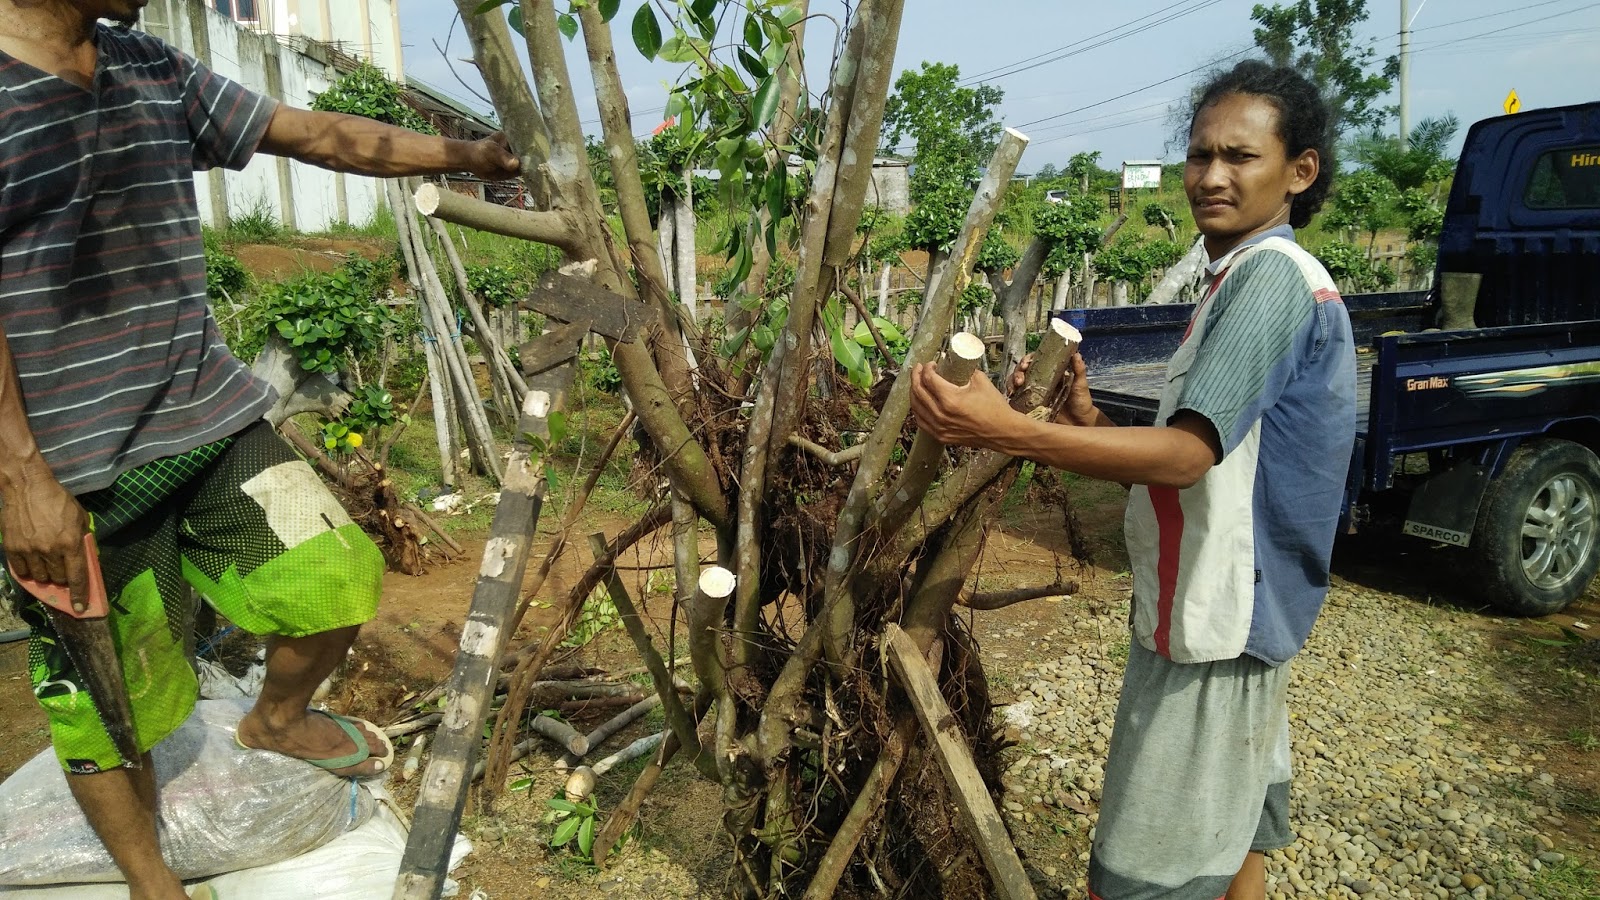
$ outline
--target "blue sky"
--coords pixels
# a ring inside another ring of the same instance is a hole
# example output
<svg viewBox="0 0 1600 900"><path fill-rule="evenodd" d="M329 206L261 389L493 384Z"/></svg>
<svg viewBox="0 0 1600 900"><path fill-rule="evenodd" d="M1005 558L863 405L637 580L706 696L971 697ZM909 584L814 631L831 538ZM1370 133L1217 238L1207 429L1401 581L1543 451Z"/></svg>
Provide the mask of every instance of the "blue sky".
<svg viewBox="0 0 1600 900"><path fill-rule="evenodd" d="M1180 158L1181 148L1167 149L1169 107L1196 82L1207 65L1251 48L1251 0L1127 0L1121 3L1073 3L1045 0L908 0L895 65L897 72L928 60L957 64L965 77L980 77L1006 92L999 118L1033 139L1020 168L1032 172L1048 162L1060 166L1076 151L1100 150L1107 165L1125 159ZM1514 7L1499 0L1409 0L1413 21L1411 80L1412 122L1453 111L1465 124L1498 113L1509 89L1516 89L1525 109L1600 99L1600 3L1595 0L1532 0ZM480 109L488 105L474 97L456 76L482 90L474 69L460 61L471 49L458 23L444 55L437 48L450 33L456 7L448 0L399 0L406 72ZM668 85L679 77L682 67L644 61L632 47L625 30L639 2L624 0L616 24L619 62L637 133L650 131L660 120ZM823 85L844 3L838 0L813 0L808 34L808 77ZM1367 0L1371 16L1359 32L1383 57L1398 51L1399 0ZM568 60L582 117L598 132L593 92L581 46L574 44Z"/></svg>

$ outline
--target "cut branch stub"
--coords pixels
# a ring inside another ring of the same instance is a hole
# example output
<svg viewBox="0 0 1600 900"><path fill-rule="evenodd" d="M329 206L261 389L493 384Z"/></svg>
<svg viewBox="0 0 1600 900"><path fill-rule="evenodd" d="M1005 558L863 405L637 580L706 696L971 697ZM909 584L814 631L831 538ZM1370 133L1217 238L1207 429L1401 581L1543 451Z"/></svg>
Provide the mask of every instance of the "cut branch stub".
<svg viewBox="0 0 1600 900"><path fill-rule="evenodd" d="M608 338L625 342L634 341L641 332L657 322L659 317L652 307L597 286L588 281L554 272L542 275L526 299L518 305L566 323L588 322L591 330Z"/></svg>
<svg viewBox="0 0 1600 900"><path fill-rule="evenodd" d="M558 212L520 210L480 200L425 182L415 191L414 202L418 211L425 216L500 235L553 245L574 254L580 250L580 237L570 226L565 216Z"/></svg>
<svg viewBox="0 0 1600 900"><path fill-rule="evenodd" d="M894 534L912 513L936 478L946 454L944 445L928 433L918 430L901 474L892 488L880 496L880 527L886 533ZM947 381L958 386L967 385L986 351L982 338L967 332L960 332L951 337L948 349L937 369L939 375Z"/></svg>
<svg viewBox="0 0 1600 900"><path fill-rule="evenodd" d="M1017 391L1012 400L1012 408L1026 413L1043 404L1062 379L1068 377L1070 362L1081 343L1082 336L1079 330L1063 319L1052 319L1022 387Z"/></svg>

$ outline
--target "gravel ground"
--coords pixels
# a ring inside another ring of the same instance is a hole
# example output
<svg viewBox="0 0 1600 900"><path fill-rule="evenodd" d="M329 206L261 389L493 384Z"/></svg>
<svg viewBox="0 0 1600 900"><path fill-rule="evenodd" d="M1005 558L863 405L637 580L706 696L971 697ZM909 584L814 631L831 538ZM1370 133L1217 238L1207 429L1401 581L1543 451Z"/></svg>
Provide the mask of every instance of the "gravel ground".
<svg viewBox="0 0 1600 900"><path fill-rule="evenodd" d="M1541 768L1544 755L1472 728L1471 710L1504 703L1512 689L1489 675L1494 655L1467 622L1472 616L1369 590L1339 585L1295 666L1289 697L1295 774L1291 802L1297 843L1268 857L1269 897L1539 898L1553 867L1573 866L1552 834L1561 823L1555 777ZM1018 747L1008 751L1005 810L1030 860L1065 896L1077 896L1086 863L1127 641L1125 601L1093 616L1065 607L1057 628L1035 621L1019 623L994 637L1036 643L1029 657L1054 656L1053 662L1027 662L992 653L999 702L1010 692L1015 701L1001 712ZM1065 836L1066 853L1040 836Z"/></svg>

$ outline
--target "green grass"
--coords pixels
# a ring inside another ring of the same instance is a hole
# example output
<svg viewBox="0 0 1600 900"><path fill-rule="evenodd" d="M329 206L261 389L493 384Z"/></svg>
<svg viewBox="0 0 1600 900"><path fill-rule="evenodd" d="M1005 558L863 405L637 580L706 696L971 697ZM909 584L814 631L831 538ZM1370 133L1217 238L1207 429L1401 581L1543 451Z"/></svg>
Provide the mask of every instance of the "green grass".
<svg viewBox="0 0 1600 900"><path fill-rule="evenodd" d="M284 227L279 217L265 197L258 197L248 208L241 211L230 211L225 228L221 230L221 240L226 244L257 243L277 243L292 235L291 231Z"/></svg>
<svg viewBox="0 0 1600 900"><path fill-rule="evenodd" d="M398 242L398 233L395 218L387 206L378 206L366 222L359 225L342 222L334 222L324 231L316 233L315 236L337 238L375 238Z"/></svg>
<svg viewBox="0 0 1600 900"><path fill-rule="evenodd" d="M1600 874L1577 860L1569 858L1562 862L1546 866L1532 877L1531 884L1537 892L1533 895L1543 900L1591 900L1600 895Z"/></svg>

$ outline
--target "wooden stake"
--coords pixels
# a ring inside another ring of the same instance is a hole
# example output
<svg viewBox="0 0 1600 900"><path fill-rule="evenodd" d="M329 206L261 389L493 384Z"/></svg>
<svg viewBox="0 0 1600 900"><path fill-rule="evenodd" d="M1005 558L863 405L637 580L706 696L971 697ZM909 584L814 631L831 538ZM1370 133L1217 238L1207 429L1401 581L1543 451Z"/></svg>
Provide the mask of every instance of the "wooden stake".
<svg viewBox="0 0 1600 900"><path fill-rule="evenodd" d="M940 693L936 678L914 643L899 627L891 623L885 631L883 645L891 666L905 691L943 772L959 812L961 822L977 846L1001 900L1034 900L1036 896L1009 835L950 710Z"/></svg>
<svg viewBox="0 0 1600 900"><path fill-rule="evenodd" d="M531 390L525 401L470 610L462 633L457 662L445 696L444 715L418 795L413 826L400 867L394 900L432 900L438 896L448 869L450 851L457 831L495 681L495 663L504 646L545 494L544 461L534 456L529 436L548 438L548 419L564 395Z"/></svg>

